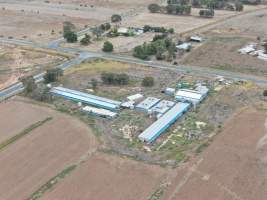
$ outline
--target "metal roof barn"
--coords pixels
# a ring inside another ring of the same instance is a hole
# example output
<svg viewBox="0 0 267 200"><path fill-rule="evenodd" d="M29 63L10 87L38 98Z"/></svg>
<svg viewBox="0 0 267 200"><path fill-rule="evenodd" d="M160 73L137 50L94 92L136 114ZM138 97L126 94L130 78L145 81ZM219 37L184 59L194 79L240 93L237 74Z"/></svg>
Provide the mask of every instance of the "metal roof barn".
<svg viewBox="0 0 267 200"><path fill-rule="evenodd" d="M153 112L160 114L158 113L162 114L166 113L169 109L175 105L175 103L171 101L165 100L163 100L161 101L153 107L151 109L153 113L155 113Z"/></svg>
<svg viewBox="0 0 267 200"><path fill-rule="evenodd" d="M180 90L178 90L175 96L176 100L184 102L190 102L194 104L198 104L199 103L204 99L206 95L203 94L199 92L194 90L182 89Z"/></svg>
<svg viewBox="0 0 267 200"><path fill-rule="evenodd" d="M111 119L117 116L117 113L104 109L97 108L89 106L87 106L82 109L82 110L87 113L101 117Z"/></svg>
<svg viewBox="0 0 267 200"><path fill-rule="evenodd" d="M86 94L87 93L82 93L77 91L71 90L65 88L61 88L53 87L50 92L54 95L58 96L78 102L81 102L90 105L106 109L115 111L115 110L119 109L120 105L121 104L115 103L117 104L112 103L113 101L103 98L92 95ZM110 101L108 103L107 100ZM106 101L102 101L105 100L106 100Z"/></svg>
<svg viewBox="0 0 267 200"><path fill-rule="evenodd" d="M178 119L190 108L190 104L188 103L178 103L172 108L164 115L155 122L142 133L137 137L141 140L141 141L150 143L154 141L156 139L173 124Z"/></svg>
<svg viewBox="0 0 267 200"><path fill-rule="evenodd" d="M143 111L144 111L148 112L149 110L150 109L157 104L160 100L160 99L153 97L149 97L147 98L136 106L136 109Z"/></svg>

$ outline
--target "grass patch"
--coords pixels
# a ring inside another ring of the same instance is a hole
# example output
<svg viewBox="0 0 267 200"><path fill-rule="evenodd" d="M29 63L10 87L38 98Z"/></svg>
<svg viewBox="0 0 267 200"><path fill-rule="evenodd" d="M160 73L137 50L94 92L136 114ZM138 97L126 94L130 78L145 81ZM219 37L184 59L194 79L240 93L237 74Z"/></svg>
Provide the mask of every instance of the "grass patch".
<svg viewBox="0 0 267 200"><path fill-rule="evenodd" d="M200 154L203 150L209 146L209 143L207 142L205 142L201 144L196 148L195 153Z"/></svg>
<svg viewBox="0 0 267 200"><path fill-rule="evenodd" d="M114 72L130 68L130 66L126 64L118 62L113 61L101 60L95 60L97 61L86 63L84 63L74 67L68 69L64 72L65 74L66 75L74 73L92 74L96 74L104 72Z"/></svg>
<svg viewBox="0 0 267 200"><path fill-rule="evenodd" d="M40 198L44 193L50 189L62 179L66 177L68 175L74 170L76 169L77 165L71 165L65 169L57 175L51 179L46 183L42 186L28 198L25 200L36 200Z"/></svg>
<svg viewBox="0 0 267 200"><path fill-rule="evenodd" d="M14 143L21 138L25 136L35 129L41 126L47 122L53 119L51 118L53 117L49 117L45 119L34 124L33 124L18 134L12 137L0 144L0 151L1 151L9 145L13 144Z"/></svg>

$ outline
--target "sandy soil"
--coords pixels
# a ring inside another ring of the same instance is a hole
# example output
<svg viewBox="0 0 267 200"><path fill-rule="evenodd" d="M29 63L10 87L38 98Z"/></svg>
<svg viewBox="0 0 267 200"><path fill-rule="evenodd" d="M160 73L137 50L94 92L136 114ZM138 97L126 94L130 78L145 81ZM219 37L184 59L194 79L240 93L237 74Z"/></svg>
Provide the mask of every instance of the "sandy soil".
<svg viewBox="0 0 267 200"><path fill-rule="evenodd" d="M266 138L266 134L265 121L267 116L266 113L254 110L248 109L236 115L227 122L222 132L215 139L215 140L207 150L193 162L189 165L179 170L175 181L163 199L170 200L204 200L208 199L225 200L249 200L253 199L262 200L267 198L267 192L266 185L267 183L266 168L261 161L265 159L266 161L266 150L264 155L263 150L266 149L266 144L262 138Z"/></svg>
<svg viewBox="0 0 267 200"><path fill-rule="evenodd" d="M146 165L138 162L100 153L98 153L81 166L72 174L57 185L54 189L43 196L42 200L62 200L60 199L68 200L79 199L83 200L87 199L94 200L106 199L123 200L147 200L154 191L158 188L160 183L166 176L166 170L157 166Z"/></svg>
<svg viewBox="0 0 267 200"><path fill-rule="evenodd" d="M84 124L78 120L47 108L23 102L19 99L15 99L1 105L1 117L5 115L5 118L1 118L0 131L1 129L1 140L12 134L17 134L21 131L29 124L34 123L38 120L48 116L53 117L52 120L32 131L29 135L25 136L9 146L0 153L0 164L1 168L0 177L0 199L11 200L25 199L47 182L51 178L73 163L78 161L80 157L97 146L97 143L89 128Z"/></svg>

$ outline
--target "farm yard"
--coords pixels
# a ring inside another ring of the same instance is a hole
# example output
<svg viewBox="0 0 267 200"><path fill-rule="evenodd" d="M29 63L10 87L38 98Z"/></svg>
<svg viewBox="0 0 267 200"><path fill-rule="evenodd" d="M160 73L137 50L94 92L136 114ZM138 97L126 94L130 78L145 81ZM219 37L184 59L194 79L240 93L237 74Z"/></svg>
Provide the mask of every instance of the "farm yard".
<svg viewBox="0 0 267 200"><path fill-rule="evenodd" d="M100 200L104 199L119 200L207 200L211 199L226 200L265 200L267 196L267 173L266 169L267 137L267 88L266 72L267 62L266 13L267 6L255 0L250 0L250 5L242 1L201 1L197 0L186 2L179 0L135 0L48 0L0 0L0 181L0 200L77 200Z"/></svg>

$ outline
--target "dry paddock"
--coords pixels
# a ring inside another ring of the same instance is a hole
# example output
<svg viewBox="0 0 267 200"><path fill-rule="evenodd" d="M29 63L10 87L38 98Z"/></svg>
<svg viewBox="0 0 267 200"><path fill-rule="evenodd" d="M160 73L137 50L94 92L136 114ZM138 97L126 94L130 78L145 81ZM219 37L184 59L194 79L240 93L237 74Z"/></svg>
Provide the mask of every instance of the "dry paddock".
<svg viewBox="0 0 267 200"><path fill-rule="evenodd" d="M138 162L101 153L98 153L83 164L73 173L65 179L49 192L45 194L41 200L72 200L74 199L87 200L85 199L96 200L108 199L113 200L148 200L152 193L156 191L162 181L166 181L166 173L167 171L160 167L143 164Z"/></svg>
<svg viewBox="0 0 267 200"><path fill-rule="evenodd" d="M267 182L266 157L267 150L266 133L266 112L259 111L248 109L237 114L228 120L224 127L222 132L216 137L214 142L207 148L205 152L185 167L178 169L178 174L168 191L162 199L167 200L205 200L209 199L224 200L262 200L267 199L267 191L266 186Z"/></svg>
<svg viewBox="0 0 267 200"><path fill-rule="evenodd" d="M26 128L35 123L48 117L52 117L52 120L33 130L27 135L21 138L8 146L0 152L0 164L1 168L0 177L0 200L9 200L26 199L50 179L67 167L78 161L82 155L86 154L90 150L97 148L97 142L91 133L91 130L83 123L76 119L57 112L46 107L39 106L25 102L25 99L17 98L0 104L0 143L9 138L18 134Z"/></svg>

